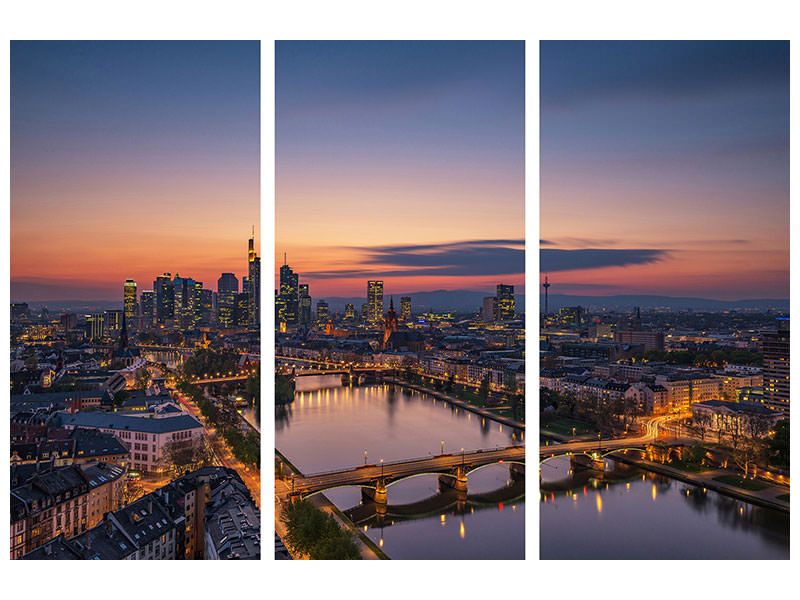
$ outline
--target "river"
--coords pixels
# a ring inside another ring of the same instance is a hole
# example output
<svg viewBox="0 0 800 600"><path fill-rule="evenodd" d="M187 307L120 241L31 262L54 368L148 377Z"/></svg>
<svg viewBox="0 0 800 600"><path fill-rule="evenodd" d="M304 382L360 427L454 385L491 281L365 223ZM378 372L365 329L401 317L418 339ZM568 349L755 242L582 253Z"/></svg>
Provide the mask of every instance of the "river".
<svg viewBox="0 0 800 600"><path fill-rule="evenodd" d="M422 394L387 385L342 386L339 376L298 377L295 400L286 410L276 413L276 447L305 474L357 466L365 462L374 463L435 455L443 450L450 453L507 446L524 441L521 432ZM468 477L468 494L466 498L440 493L437 475L426 475L401 481L388 487L389 514L381 518L368 505L362 505L360 488L352 487L327 491L326 496L364 529L365 533L393 559L524 559L524 484L512 482L507 465L497 465L476 471Z"/></svg>
<svg viewBox="0 0 800 600"><path fill-rule="evenodd" d="M540 493L540 553L542 559L789 559L789 515L780 511L763 508L611 460L606 461L606 472L602 479L596 479L587 471L570 472L569 457L559 457L542 464L542 489Z"/></svg>

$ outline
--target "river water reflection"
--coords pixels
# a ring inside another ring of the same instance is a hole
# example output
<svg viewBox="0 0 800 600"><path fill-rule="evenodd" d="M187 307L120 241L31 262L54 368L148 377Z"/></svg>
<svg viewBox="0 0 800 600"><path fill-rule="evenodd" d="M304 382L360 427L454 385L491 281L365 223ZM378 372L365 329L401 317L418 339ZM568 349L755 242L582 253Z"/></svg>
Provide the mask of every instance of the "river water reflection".
<svg viewBox="0 0 800 600"><path fill-rule="evenodd" d="M569 457L560 457L542 464L542 489L540 495L540 550L542 559L789 559L789 516L783 512L762 508L707 490L608 460L606 475L598 480L585 471L570 472Z"/></svg>
<svg viewBox="0 0 800 600"><path fill-rule="evenodd" d="M357 387L344 387L337 376L298 377L294 404L276 413L276 447L305 474L356 466L364 463L365 449L369 464L440 454L443 441L445 452L454 453L523 443L523 433L421 394L382 384ZM326 492L326 496L357 523L392 559L524 559L524 483L512 481L507 465L496 465L469 474L467 498L440 492L437 475L426 475L401 481L388 487L389 515L376 516L373 505L362 504L360 488L343 488Z"/></svg>

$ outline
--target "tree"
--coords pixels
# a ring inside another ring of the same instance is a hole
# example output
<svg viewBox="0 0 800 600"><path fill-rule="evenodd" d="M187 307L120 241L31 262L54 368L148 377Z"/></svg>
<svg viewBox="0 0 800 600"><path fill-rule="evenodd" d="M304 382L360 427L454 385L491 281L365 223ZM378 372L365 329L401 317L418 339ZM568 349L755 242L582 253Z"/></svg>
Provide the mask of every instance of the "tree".
<svg viewBox="0 0 800 600"><path fill-rule="evenodd" d="M159 466L159 470L171 473L175 478L184 474L212 464L212 456L204 441L180 440L170 440L163 448Z"/></svg>
<svg viewBox="0 0 800 600"><path fill-rule="evenodd" d="M771 437L768 443L768 449L770 462L780 467L789 467L790 463L789 440L790 429L788 419L783 419L777 423L774 429L774 433Z"/></svg>
<svg viewBox="0 0 800 600"><path fill-rule="evenodd" d="M517 383L516 374L512 371L504 371L504 389L510 394L515 394L518 388Z"/></svg>
<svg viewBox="0 0 800 600"><path fill-rule="evenodd" d="M120 390L114 394L114 407L118 407L122 406L125 401L130 397L130 393L126 390Z"/></svg>
<svg viewBox="0 0 800 600"><path fill-rule="evenodd" d="M275 377L275 399L276 405L285 405L291 403L294 399L294 386L289 376L276 374Z"/></svg>
<svg viewBox="0 0 800 600"><path fill-rule="evenodd" d="M150 380L150 371L146 368L141 368L136 371L134 385L134 389L145 389L148 387Z"/></svg>
<svg viewBox="0 0 800 600"><path fill-rule="evenodd" d="M694 422L700 433L701 437L701 441L705 442L705 436L711 424L712 419L710 414L704 411L697 411L694 416Z"/></svg>
<svg viewBox="0 0 800 600"><path fill-rule="evenodd" d="M280 517L286 528L286 534L283 540L290 549L295 553L306 555L315 560L357 560L361 558L360 553L351 533L340 528L332 515L326 515L307 500L304 500L285 507Z"/></svg>
<svg viewBox="0 0 800 600"><path fill-rule="evenodd" d="M486 373L481 382L478 392L479 397L483 400L484 404L486 402L489 396L490 388L490 377L489 373Z"/></svg>

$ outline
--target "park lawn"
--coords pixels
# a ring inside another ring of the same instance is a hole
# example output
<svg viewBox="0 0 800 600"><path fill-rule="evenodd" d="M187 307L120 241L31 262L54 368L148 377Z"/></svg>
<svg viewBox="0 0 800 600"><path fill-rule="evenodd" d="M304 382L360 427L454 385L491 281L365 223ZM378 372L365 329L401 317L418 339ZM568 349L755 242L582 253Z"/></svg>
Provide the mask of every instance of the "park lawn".
<svg viewBox="0 0 800 600"><path fill-rule="evenodd" d="M721 475L712 479L716 481L751 491L759 491L767 488L769 486L752 480L746 480L734 475Z"/></svg>
<svg viewBox="0 0 800 600"><path fill-rule="evenodd" d="M552 432L560 435L571 436L573 427L575 428L575 435L577 436L595 432L590 426L585 423L562 417L554 419L554 420L542 425L541 430Z"/></svg>

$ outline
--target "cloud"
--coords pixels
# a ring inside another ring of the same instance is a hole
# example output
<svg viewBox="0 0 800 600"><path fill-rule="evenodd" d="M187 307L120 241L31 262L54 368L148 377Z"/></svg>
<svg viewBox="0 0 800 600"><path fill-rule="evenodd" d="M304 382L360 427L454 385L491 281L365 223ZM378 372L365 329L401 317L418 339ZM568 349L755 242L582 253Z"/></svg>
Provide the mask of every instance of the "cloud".
<svg viewBox="0 0 800 600"><path fill-rule="evenodd" d="M604 268L644 264L656 262L667 256L667 251L654 249L578 249L574 250L556 249L540 249L540 268L542 272L552 272Z"/></svg>
<svg viewBox="0 0 800 600"><path fill-rule="evenodd" d="M384 246L369 248L358 248L366 254L362 262L363 268L309 272L305 276L318 279L354 277L427 276L472 276L505 275L525 273L525 259L524 240L514 239L501 240L476 240L437 244Z"/></svg>

